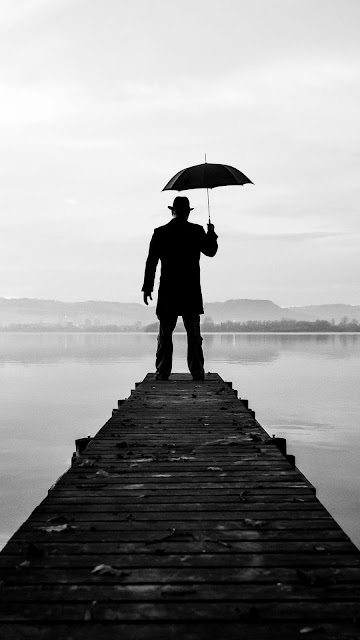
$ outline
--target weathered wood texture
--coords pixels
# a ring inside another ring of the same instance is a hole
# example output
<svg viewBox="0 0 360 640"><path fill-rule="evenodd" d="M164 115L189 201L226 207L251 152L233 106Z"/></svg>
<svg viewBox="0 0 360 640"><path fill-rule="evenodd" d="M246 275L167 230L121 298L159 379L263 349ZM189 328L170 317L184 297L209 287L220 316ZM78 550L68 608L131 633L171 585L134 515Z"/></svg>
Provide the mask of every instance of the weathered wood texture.
<svg viewBox="0 0 360 640"><path fill-rule="evenodd" d="M311 485L285 458L234 391L216 374L209 374L205 382L194 382L187 374L174 374L168 382L157 382L150 373L113 415L4 548L0 555L1 577L0 638L15 639L140 639L149 640L181 638L185 640L257 638L287 639L317 636L336 639L359 639L360 553L317 499Z"/></svg>

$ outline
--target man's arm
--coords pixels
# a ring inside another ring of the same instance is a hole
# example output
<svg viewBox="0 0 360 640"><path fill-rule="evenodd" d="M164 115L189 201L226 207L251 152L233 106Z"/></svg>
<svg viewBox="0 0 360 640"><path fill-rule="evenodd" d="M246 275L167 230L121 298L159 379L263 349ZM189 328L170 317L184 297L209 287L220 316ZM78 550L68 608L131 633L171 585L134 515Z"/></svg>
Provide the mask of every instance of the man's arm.
<svg viewBox="0 0 360 640"><path fill-rule="evenodd" d="M210 257L214 257L217 252L218 248L217 238L219 238L215 232L213 224L209 223L208 225L208 231L206 234L202 227L201 251L201 252Z"/></svg>
<svg viewBox="0 0 360 640"><path fill-rule="evenodd" d="M152 299L152 293L154 286L155 275L157 266L159 259L158 243L157 241L156 234L154 231L150 244L149 251L146 263L144 279L143 287L142 288L144 303L148 306L148 298Z"/></svg>

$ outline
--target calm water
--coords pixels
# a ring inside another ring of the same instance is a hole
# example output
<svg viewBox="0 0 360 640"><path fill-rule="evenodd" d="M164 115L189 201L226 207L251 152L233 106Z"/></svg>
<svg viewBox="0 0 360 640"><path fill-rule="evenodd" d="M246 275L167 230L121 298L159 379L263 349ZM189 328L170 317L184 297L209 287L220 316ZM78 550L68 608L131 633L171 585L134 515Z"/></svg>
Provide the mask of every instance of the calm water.
<svg viewBox="0 0 360 640"><path fill-rule="evenodd" d="M1 413L0 436L1 475L0 496L0 544L4 543L46 494L47 490L69 465L75 438L96 433L109 417L119 398L127 397L136 382L154 369L155 334L0 334L0 399ZM269 433L288 438L288 453L296 455L296 464L316 487L318 497L356 544L360 547L360 478L359 469L360 447L360 335L286 334L211 334L203 336L207 371L218 372L224 379L232 381L240 396L249 399L249 404L256 412L256 417ZM184 335L175 335L174 371L186 371L186 339Z"/></svg>

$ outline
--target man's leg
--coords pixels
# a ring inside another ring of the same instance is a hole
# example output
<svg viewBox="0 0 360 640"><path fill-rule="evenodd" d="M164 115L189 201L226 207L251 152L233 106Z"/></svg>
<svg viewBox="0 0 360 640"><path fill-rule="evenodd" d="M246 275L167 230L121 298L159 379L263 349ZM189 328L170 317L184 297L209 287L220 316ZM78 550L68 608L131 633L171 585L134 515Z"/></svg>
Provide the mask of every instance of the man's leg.
<svg viewBox="0 0 360 640"><path fill-rule="evenodd" d="M188 366L194 379L204 379L204 360L202 346L202 339L200 331L200 318L199 314L187 314L182 317L187 334L188 348L187 354Z"/></svg>
<svg viewBox="0 0 360 640"><path fill-rule="evenodd" d="M173 315L168 315L159 317L160 324L159 328L159 332L157 340L158 345L156 355L156 376L161 379L167 379L171 372L172 366L172 357L173 351L172 334L176 325L177 319L177 315L171 314Z"/></svg>

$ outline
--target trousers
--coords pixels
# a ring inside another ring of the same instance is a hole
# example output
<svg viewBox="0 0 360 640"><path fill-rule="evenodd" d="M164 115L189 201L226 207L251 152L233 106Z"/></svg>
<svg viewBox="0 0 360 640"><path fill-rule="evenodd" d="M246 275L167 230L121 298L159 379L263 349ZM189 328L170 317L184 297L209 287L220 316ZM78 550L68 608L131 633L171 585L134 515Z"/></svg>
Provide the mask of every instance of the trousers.
<svg viewBox="0 0 360 640"><path fill-rule="evenodd" d="M176 325L178 317L178 314L168 314L159 316L160 325L157 341L156 364L156 373L169 376L171 372L172 366L173 346L172 335ZM182 316L187 335L187 361L189 370L191 374L196 376L204 374L204 360L202 346L202 339L200 331L200 314L186 314Z"/></svg>

